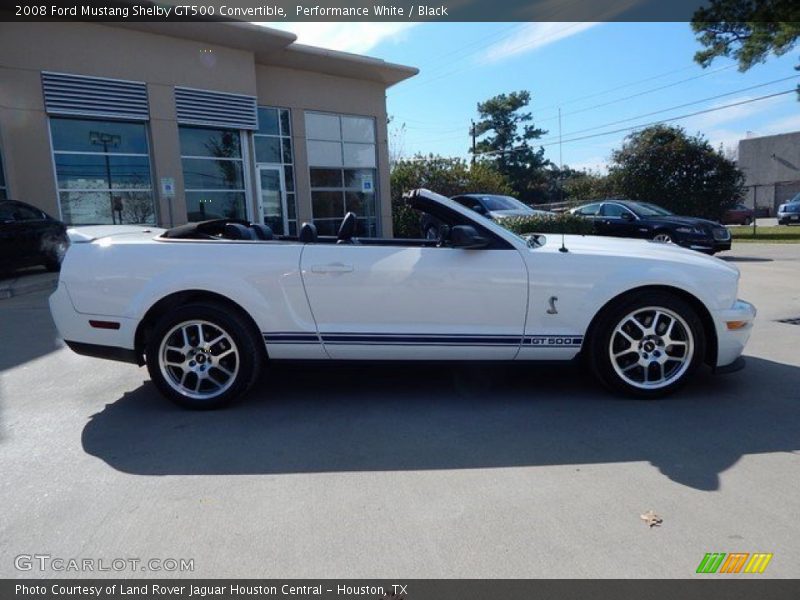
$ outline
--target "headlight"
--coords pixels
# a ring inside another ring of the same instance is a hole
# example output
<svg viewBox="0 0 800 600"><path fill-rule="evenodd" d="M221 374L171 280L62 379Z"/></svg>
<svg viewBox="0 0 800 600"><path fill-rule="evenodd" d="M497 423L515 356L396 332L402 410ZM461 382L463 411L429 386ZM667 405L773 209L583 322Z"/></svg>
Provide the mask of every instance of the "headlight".
<svg viewBox="0 0 800 600"><path fill-rule="evenodd" d="M679 233L686 234L691 234L702 235L706 233L702 228L696 227L678 227L675 231Z"/></svg>

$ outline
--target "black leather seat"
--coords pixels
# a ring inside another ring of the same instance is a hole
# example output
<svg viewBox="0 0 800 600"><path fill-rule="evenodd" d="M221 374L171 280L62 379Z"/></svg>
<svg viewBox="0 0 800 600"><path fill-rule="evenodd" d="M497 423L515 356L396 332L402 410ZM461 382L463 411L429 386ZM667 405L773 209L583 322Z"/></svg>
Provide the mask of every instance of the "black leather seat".
<svg viewBox="0 0 800 600"><path fill-rule="evenodd" d="M298 238L301 243L316 243L318 238L317 228L314 224L305 222L302 225L299 232Z"/></svg>
<svg viewBox="0 0 800 600"><path fill-rule="evenodd" d="M337 238L337 244L346 244L353 243L353 237L356 232L357 226L357 215L353 212L348 212L345 216L338 231Z"/></svg>
<svg viewBox="0 0 800 600"><path fill-rule="evenodd" d="M250 228L252 229L255 234L256 239L267 241L274 239L274 234L270 227L262 224L251 224Z"/></svg>
<svg viewBox="0 0 800 600"><path fill-rule="evenodd" d="M227 239L238 240L254 240L255 236L252 230L246 226L240 223L226 223L223 232L223 237Z"/></svg>

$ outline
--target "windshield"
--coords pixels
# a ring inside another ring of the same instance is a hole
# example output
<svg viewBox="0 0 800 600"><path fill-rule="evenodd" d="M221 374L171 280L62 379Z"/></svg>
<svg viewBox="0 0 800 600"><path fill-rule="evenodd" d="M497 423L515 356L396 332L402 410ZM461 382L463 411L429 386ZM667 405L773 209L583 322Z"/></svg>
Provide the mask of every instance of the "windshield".
<svg viewBox="0 0 800 600"><path fill-rule="evenodd" d="M488 211L520 210L531 211L532 209L515 198L508 196L490 195L492 196L481 196L480 199L482 203Z"/></svg>
<svg viewBox="0 0 800 600"><path fill-rule="evenodd" d="M627 206L630 208L640 217L669 216L673 215L673 213L656 205L648 203L637 202L635 203L631 203Z"/></svg>
<svg viewBox="0 0 800 600"><path fill-rule="evenodd" d="M800 202L796 203L794 203L785 205L784 210L783 212L790 213L800 213Z"/></svg>

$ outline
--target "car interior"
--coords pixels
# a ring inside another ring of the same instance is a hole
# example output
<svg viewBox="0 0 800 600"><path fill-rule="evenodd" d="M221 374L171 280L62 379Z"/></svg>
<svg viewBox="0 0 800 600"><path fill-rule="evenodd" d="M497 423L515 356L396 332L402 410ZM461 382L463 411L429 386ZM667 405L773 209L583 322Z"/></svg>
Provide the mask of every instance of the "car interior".
<svg viewBox="0 0 800 600"><path fill-rule="evenodd" d="M505 240L461 214L421 196L412 196L406 200L407 206L420 215L427 212L442 222L439 239L411 238L388 238L356 237L358 226L358 218L355 212L348 212L344 217L335 236L320 236L314 223L303 223L299 229L297 236L277 235L268 226L239 219L219 219L187 224L169 229L160 237L165 240L225 241L284 242L298 242L306 244L333 244L418 247L455 247L469 249L487 248L496 249L507 249L512 247Z"/></svg>

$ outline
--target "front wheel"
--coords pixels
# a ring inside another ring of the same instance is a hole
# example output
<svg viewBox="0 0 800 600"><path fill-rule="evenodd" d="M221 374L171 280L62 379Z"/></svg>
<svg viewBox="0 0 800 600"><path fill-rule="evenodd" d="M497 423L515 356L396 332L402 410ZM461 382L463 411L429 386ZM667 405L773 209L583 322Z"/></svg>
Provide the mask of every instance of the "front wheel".
<svg viewBox="0 0 800 600"><path fill-rule="evenodd" d="M593 372L610 389L641 398L654 398L667 395L683 385L701 363L705 354L705 338L702 323L696 312L687 302L668 292L653 291L634 294L613 305L598 317L597 325L589 341L590 361Z"/></svg>
<svg viewBox="0 0 800 600"><path fill-rule="evenodd" d="M653 237L653 241L664 243L673 243L673 239L669 233L664 231L656 233Z"/></svg>
<svg viewBox="0 0 800 600"><path fill-rule="evenodd" d="M248 391L257 380L264 357L263 344L249 322L237 312L212 304L199 303L180 307L166 315L157 323L146 344L146 361L150 377L161 392L174 402L184 407L195 409L210 409L223 407Z"/></svg>

